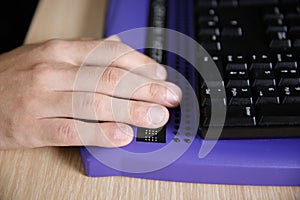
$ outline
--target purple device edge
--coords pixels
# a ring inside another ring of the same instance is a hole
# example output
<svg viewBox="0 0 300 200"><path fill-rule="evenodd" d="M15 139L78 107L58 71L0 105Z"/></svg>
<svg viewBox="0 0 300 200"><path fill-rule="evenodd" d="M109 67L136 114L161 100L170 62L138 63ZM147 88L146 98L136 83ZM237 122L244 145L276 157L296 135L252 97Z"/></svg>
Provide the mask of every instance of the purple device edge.
<svg viewBox="0 0 300 200"><path fill-rule="evenodd" d="M80 147L80 153L84 169L87 176L95 177L112 176L121 176L142 178L158 180L200 183L227 184L256 185L300 186L300 139L271 139L249 140L220 140L209 155L205 159L200 160L196 157L196 163L193 162L198 153L199 148L202 142L201 138L197 138L185 154L181 158L171 165L159 170L148 173L127 173L110 168L103 164L93 157L86 147ZM146 27L148 21L147 17L149 0L134 0L126 1L110 0L106 24L105 36L109 36L133 28L142 27ZM127 12L131 9L135 9L137 12Z"/></svg>

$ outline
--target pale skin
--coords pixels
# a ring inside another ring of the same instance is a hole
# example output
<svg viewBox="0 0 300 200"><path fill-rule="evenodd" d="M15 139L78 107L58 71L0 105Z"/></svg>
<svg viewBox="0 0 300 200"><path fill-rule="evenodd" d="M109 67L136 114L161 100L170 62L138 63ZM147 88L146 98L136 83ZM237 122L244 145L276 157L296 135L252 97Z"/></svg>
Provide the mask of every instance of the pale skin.
<svg viewBox="0 0 300 200"><path fill-rule="evenodd" d="M133 131L130 125L152 128L160 127L167 123L169 116L167 108L178 106L182 96L180 88L169 82L165 81L167 76L165 68L150 58L136 51L132 51L112 61L109 67L102 67L102 62L105 58L100 56L90 64L101 69L102 73L95 91L85 91L85 89L74 91L74 83L76 76L86 57L98 44L100 40L86 39L75 39L73 40L51 40L36 44L25 45L6 53L0 55L0 149L33 148L47 146L74 146L91 145L105 147L117 147L129 144L133 138ZM74 122L81 123L90 123L85 120L97 120L97 129L84 133L78 133ZM112 37L106 48L109 54L119 48L128 47L117 39ZM130 84L130 80L137 80L137 83L148 83L143 85L135 85L134 93L130 93L123 89L119 91L117 87L122 80L122 85ZM72 100L75 93L79 98L77 109L84 111L78 115L81 120L73 119ZM114 110L111 105L113 101L118 102L118 115L114 114ZM93 110L95 115L86 115L85 110ZM93 92L93 102L87 96ZM81 141L83 136L86 142ZM127 78L123 80L125 74Z"/></svg>

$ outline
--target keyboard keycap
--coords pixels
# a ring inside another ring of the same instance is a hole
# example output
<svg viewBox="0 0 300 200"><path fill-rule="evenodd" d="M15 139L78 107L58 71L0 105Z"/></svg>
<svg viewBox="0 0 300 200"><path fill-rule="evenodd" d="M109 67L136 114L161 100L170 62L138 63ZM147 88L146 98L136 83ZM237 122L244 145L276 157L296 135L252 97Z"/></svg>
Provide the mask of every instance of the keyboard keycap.
<svg viewBox="0 0 300 200"><path fill-rule="evenodd" d="M241 127L245 126L247 127L256 125L256 121L254 113L253 106L230 106L227 108L226 115L225 126L228 127Z"/></svg>
<svg viewBox="0 0 300 200"><path fill-rule="evenodd" d="M297 67L297 62L278 62L275 66L276 71L277 70L282 69L296 69Z"/></svg>
<svg viewBox="0 0 300 200"><path fill-rule="evenodd" d="M266 34L274 33L283 32L287 32L287 26L270 26L271 27L268 27L266 32L268 33Z"/></svg>
<svg viewBox="0 0 300 200"><path fill-rule="evenodd" d="M200 43L206 51L213 52L217 52L222 50L221 42L217 41L215 42L202 42Z"/></svg>
<svg viewBox="0 0 300 200"><path fill-rule="evenodd" d="M300 14L292 13L290 13L286 15L286 20L288 25L291 26L300 26Z"/></svg>
<svg viewBox="0 0 300 200"><path fill-rule="evenodd" d="M295 78L299 77L300 79L300 73L298 69L279 69L281 70L276 70L276 75L281 78Z"/></svg>
<svg viewBox="0 0 300 200"><path fill-rule="evenodd" d="M255 62L251 64L250 70L271 70L272 68L272 64L271 62L265 63L257 63Z"/></svg>
<svg viewBox="0 0 300 200"><path fill-rule="evenodd" d="M300 85L298 86L288 86L280 87L280 92L282 100L281 100L283 104L291 104L300 103Z"/></svg>
<svg viewBox="0 0 300 200"><path fill-rule="evenodd" d="M291 26L289 32L290 35L294 38L300 38L300 25L298 26Z"/></svg>
<svg viewBox="0 0 300 200"><path fill-rule="evenodd" d="M274 71L269 69L263 70L265 69L258 69L256 70L251 70L251 74L254 80L255 79L274 79L275 77Z"/></svg>
<svg viewBox="0 0 300 200"><path fill-rule="evenodd" d="M226 75L225 76L227 80L232 80L230 79L236 80L240 79L241 80L245 80L249 79L248 71L246 70L228 70L230 71L226 71Z"/></svg>
<svg viewBox="0 0 300 200"><path fill-rule="evenodd" d="M278 85L281 86L295 86L300 85L300 78L281 78L279 81Z"/></svg>
<svg viewBox="0 0 300 200"><path fill-rule="evenodd" d="M291 48L292 45L291 40L287 39L288 40L272 40L269 45L270 48L275 49L286 49Z"/></svg>
<svg viewBox="0 0 300 200"><path fill-rule="evenodd" d="M274 79L256 79L252 81L254 82L253 83L252 86L254 87L261 86L272 87L276 86L276 80Z"/></svg>
<svg viewBox="0 0 300 200"><path fill-rule="evenodd" d="M298 48L300 48L300 39L296 39L293 44L293 47Z"/></svg>
<svg viewBox="0 0 300 200"><path fill-rule="evenodd" d="M256 99L255 103L258 104L278 104L280 103L279 94L276 87L275 86L269 87L263 86L259 86L254 88L254 98Z"/></svg>
<svg viewBox="0 0 300 200"><path fill-rule="evenodd" d="M238 0L222 0L220 1L219 2L219 6L222 7L234 7L238 6Z"/></svg>
<svg viewBox="0 0 300 200"><path fill-rule="evenodd" d="M243 32L241 27L224 27L221 34L222 37L241 37L243 36Z"/></svg>
<svg viewBox="0 0 300 200"><path fill-rule="evenodd" d="M239 70L244 71L242 70L247 70L248 66L247 68L247 63L228 63L226 66L226 70Z"/></svg>
<svg viewBox="0 0 300 200"><path fill-rule="evenodd" d="M209 7L207 8L213 7L213 8L218 6L218 1L216 0L198 0L198 6L201 7Z"/></svg>
<svg viewBox="0 0 300 200"><path fill-rule="evenodd" d="M262 0L264 1L260 0L239 0L239 4L243 6L251 5L255 4L256 5L274 5L278 4L278 0Z"/></svg>
<svg viewBox="0 0 300 200"><path fill-rule="evenodd" d="M202 36L214 36L212 35L220 36L220 29L218 28L204 28L199 30L199 34L200 38Z"/></svg>
<svg viewBox="0 0 300 200"><path fill-rule="evenodd" d="M228 105L249 105L253 104L252 97L251 88L249 87L229 87L231 88L227 88L227 97Z"/></svg>
<svg viewBox="0 0 300 200"><path fill-rule="evenodd" d="M233 80L229 79L231 80L227 80L226 88L227 86L227 88L232 87L246 87L250 86L250 81L249 79L243 80Z"/></svg>
<svg viewBox="0 0 300 200"><path fill-rule="evenodd" d="M285 125L287 126L300 125L300 104L280 104L276 105L265 105L257 106L256 109L256 115L258 120L258 124L264 126Z"/></svg>

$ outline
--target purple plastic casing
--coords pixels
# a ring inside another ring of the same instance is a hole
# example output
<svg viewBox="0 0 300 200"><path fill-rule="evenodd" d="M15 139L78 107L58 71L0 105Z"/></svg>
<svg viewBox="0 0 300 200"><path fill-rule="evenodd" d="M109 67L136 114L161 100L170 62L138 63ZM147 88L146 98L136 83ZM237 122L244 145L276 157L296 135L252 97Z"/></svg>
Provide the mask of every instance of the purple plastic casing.
<svg viewBox="0 0 300 200"><path fill-rule="evenodd" d="M198 154L203 141L200 137L196 137L187 151L177 160L173 163L161 169L155 171L143 173L131 173L124 171L111 168L99 161L94 154L106 154L112 158L119 156L115 150L96 147L81 147L80 152L82 161L86 174L92 177L115 176L124 176L160 180L184 182L226 184L257 185L300 185L300 138L280 139L223 140L219 140L211 152L203 159L198 159ZM115 34L131 29L141 27L146 27L148 23L149 4L149 0L130 0L126 1L110 0L108 8L106 23L105 36L109 36ZM154 143L133 142L122 149L134 152L145 152L161 148L166 144ZM131 161L133 165L152 163L159 162L163 162L165 158L163 156L155 159L150 158L138 159ZM145 42L146 38L146 35L139 35L141 42ZM167 137L173 134L167 125ZM122 166L122 158L118 157L120 164ZM169 13L169 15L174 15L179 13ZM124 42L130 44L125 38Z"/></svg>

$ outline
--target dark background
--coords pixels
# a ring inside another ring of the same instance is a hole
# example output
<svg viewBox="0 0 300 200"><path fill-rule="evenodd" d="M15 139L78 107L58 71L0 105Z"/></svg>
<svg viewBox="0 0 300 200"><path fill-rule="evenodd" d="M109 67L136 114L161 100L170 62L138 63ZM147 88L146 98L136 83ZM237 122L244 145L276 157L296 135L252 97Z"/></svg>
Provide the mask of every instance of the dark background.
<svg viewBox="0 0 300 200"><path fill-rule="evenodd" d="M29 27L37 5L38 0L18 0L16 1L2 1L0 7L0 53L6 52L11 50L21 45L22 45Z"/></svg>

